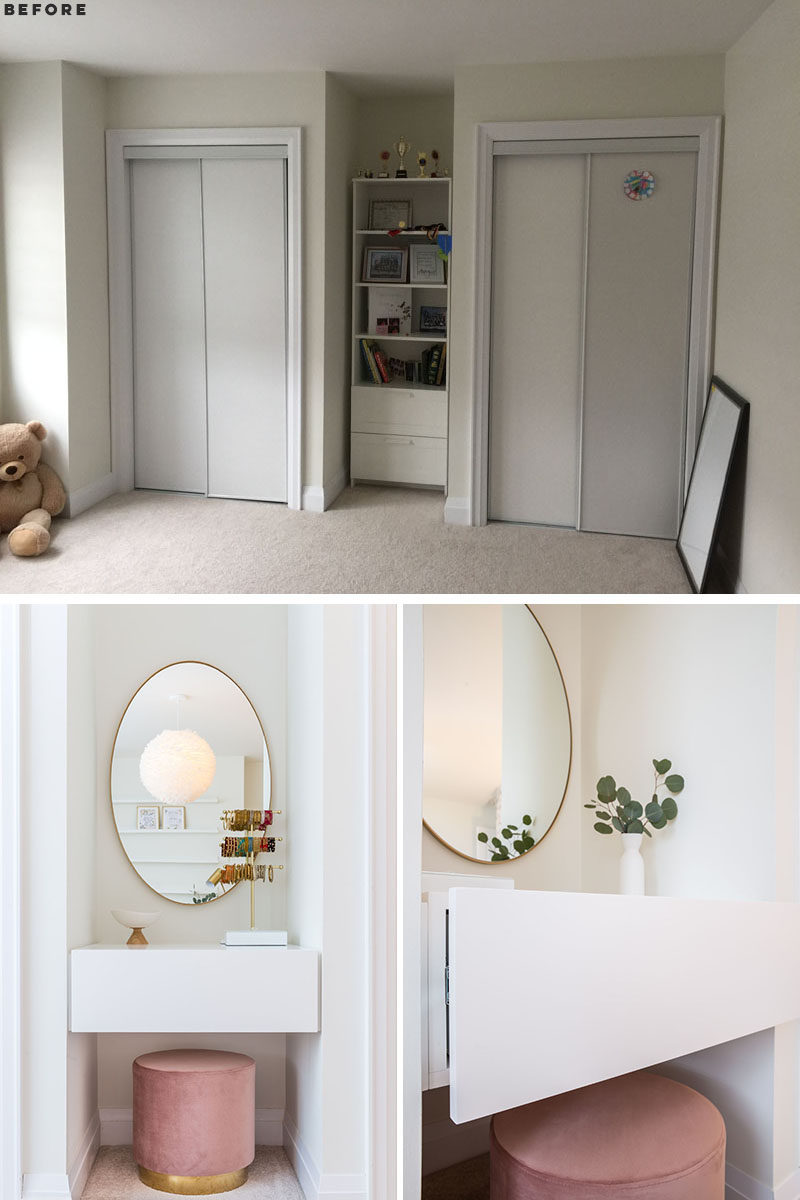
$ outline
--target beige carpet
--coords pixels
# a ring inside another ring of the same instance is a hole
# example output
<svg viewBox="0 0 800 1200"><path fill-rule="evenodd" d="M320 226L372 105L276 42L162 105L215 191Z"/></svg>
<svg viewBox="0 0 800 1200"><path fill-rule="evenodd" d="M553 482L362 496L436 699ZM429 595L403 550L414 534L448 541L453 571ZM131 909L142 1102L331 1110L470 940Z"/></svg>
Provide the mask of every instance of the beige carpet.
<svg viewBox="0 0 800 1200"><path fill-rule="evenodd" d="M279 505L139 491L110 498L72 520L55 519L51 548L38 559L19 559L10 554L4 537L0 542L0 593L255 594L350 593L356 594L475 593L539 594L556 593L679 593L690 591L673 544L663 541L502 524L468 528L444 525L442 494L407 489L362 487L346 490L327 513L293 512Z"/></svg>
<svg viewBox="0 0 800 1200"><path fill-rule="evenodd" d="M489 1200L489 1155L485 1154L423 1177L422 1186L422 1200Z"/></svg>
<svg viewBox="0 0 800 1200"><path fill-rule="evenodd" d="M113 1147L101 1147L80 1200L151 1200L164 1194L145 1185L139 1180L130 1145ZM250 1169L247 1183L233 1193L214 1193L209 1196L234 1196L243 1200L304 1200L304 1195L283 1148L257 1147L255 1160Z"/></svg>

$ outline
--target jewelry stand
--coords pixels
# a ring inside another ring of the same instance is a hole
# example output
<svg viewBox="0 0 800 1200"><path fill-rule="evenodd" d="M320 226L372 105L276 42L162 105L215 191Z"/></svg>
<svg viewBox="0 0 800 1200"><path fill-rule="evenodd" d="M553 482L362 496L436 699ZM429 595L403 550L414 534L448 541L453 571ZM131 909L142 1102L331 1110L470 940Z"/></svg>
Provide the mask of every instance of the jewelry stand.
<svg viewBox="0 0 800 1200"><path fill-rule="evenodd" d="M234 879L229 881L235 884L247 880L250 884L250 929L227 931L222 939L225 946L287 946L287 931L260 930L255 927L255 885L259 877L256 860L261 853L274 853L277 842L284 840L266 833L273 820L273 811L245 810L226 810L222 815L223 828L236 836L224 838L220 846L221 859L225 860L225 868L217 868L224 878L224 870L229 866L233 868ZM260 880L273 882L275 870L283 870L283 865L269 864ZM275 810L279 816L282 810Z"/></svg>

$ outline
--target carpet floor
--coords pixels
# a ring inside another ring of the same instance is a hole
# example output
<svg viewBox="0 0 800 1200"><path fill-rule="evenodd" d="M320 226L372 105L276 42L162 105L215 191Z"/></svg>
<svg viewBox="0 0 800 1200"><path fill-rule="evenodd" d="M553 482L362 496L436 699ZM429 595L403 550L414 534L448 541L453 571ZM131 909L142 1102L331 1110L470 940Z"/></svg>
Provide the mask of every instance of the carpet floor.
<svg viewBox="0 0 800 1200"><path fill-rule="evenodd" d="M397 488L359 487L345 490L327 513L296 512L279 505L140 491L113 496L71 520L54 520L51 547L38 559L15 558L0 542L0 593L9 594L182 594L415 594L684 593L690 590L672 542L507 524L470 528L445 525L441 494Z"/></svg>
<svg viewBox="0 0 800 1200"><path fill-rule="evenodd" d="M489 1155L485 1154L423 1177L422 1186L422 1200L489 1200Z"/></svg>
<svg viewBox="0 0 800 1200"><path fill-rule="evenodd" d="M157 1192L140 1181L130 1146L101 1147L80 1200L152 1200L163 1193ZM284 1150L276 1147L257 1147L255 1160L250 1168L247 1182L233 1193L211 1193L209 1198L234 1195L242 1200L304 1200L303 1193Z"/></svg>

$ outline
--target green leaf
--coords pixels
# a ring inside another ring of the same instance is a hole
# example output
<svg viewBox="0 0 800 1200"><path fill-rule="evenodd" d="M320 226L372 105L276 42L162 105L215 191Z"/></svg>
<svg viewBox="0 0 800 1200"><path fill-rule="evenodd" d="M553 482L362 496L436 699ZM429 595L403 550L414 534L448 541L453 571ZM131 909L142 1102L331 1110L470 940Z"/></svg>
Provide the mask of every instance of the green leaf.
<svg viewBox="0 0 800 1200"><path fill-rule="evenodd" d="M529 835L525 835L522 840L524 847L526 851L533 847L535 843L533 837Z"/></svg>
<svg viewBox="0 0 800 1200"><path fill-rule="evenodd" d="M611 819L613 827L620 832L625 832L625 828L622 822L619 817L613 816Z"/></svg>
<svg viewBox="0 0 800 1200"><path fill-rule="evenodd" d="M670 770L672 765L670 760L666 759L657 760L653 759L653 764L658 774L665 774Z"/></svg>
<svg viewBox="0 0 800 1200"><path fill-rule="evenodd" d="M507 828L513 831L517 831L518 827L515 825L509 824Z"/></svg>
<svg viewBox="0 0 800 1200"><path fill-rule="evenodd" d="M597 794L600 799L607 800L613 800L616 793L616 783L612 776L604 776L597 782Z"/></svg>
<svg viewBox="0 0 800 1200"><path fill-rule="evenodd" d="M685 785L684 777L675 774L667 777L664 782L669 791L675 794L681 793Z"/></svg>
<svg viewBox="0 0 800 1200"><path fill-rule="evenodd" d="M645 808L645 814L648 819L652 821L660 821L663 817L662 807L656 796Z"/></svg>
<svg viewBox="0 0 800 1200"><path fill-rule="evenodd" d="M645 835L651 838L652 838L652 835L650 831L645 827L643 827L643 831Z"/></svg>
<svg viewBox="0 0 800 1200"><path fill-rule="evenodd" d="M492 856L490 861L495 862L502 861L504 856L498 853L494 853Z"/></svg>
<svg viewBox="0 0 800 1200"><path fill-rule="evenodd" d="M477 840L483 843L488 843L488 835L483 832L479 832L477 836Z"/></svg>
<svg viewBox="0 0 800 1200"><path fill-rule="evenodd" d="M504 828L501 832L503 837L507 839L511 838L512 834L510 828Z"/></svg>
<svg viewBox="0 0 800 1200"><path fill-rule="evenodd" d="M667 796L663 801L661 806L664 817L669 821L674 820L678 813L678 807L675 801L671 796Z"/></svg>
<svg viewBox="0 0 800 1200"><path fill-rule="evenodd" d="M644 827L641 821L637 820L633 820L628 825L626 832L631 833L644 833Z"/></svg>
<svg viewBox="0 0 800 1200"><path fill-rule="evenodd" d="M623 805L629 804L631 799L631 794L625 787L619 787L616 792L616 800Z"/></svg>
<svg viewBox="0 0 800 1200"><path fill-rule="evenodd" d="M532 824L533 820L531 816L526 814L527 815L523 815L522 820L523 824L528 826Z"/></svg>
<svg viewBox="0 0 800 1200"><path fill-rule="evenodd" d="M643 812L643 806L637 801L631 801L628 807L631 812L634 819L637 819L641 817Z"/></svg>
<svg viewBox="0 0 800 1200"><path fill-rule="evenodd" d="M658 830L662 829L666 826L667 822L666 818L662 815L660 819L655 819L651 818L651 824L654 829Z"/></svg>
<svg viewBox="0 0 800 1200"><path fill-rule="evenodd" d="M587 803L583 805L585 808L595 810L597 806L595 803Z"/></svg>
<svg viewBox="0 0 800 1200"><path fill-rule="evenodd" d="M502 844L496 836L491 839L493 845L499 849L501 848Z"/></svg>
<svg viewBox="0 0 800 1200"><path fill-rule="evenodd" d="M525 849L524 843L520 840L515 840L513 843L513 847L517 852L518 854L522 854Z"/></svg>
<svg viewBox="0 0 800 1200"><path fill-rule="evenodd" d="M607 825L597 821L594 825L594 829L598 832L602 834L610 834L613 832L611 827Z"/></svg>

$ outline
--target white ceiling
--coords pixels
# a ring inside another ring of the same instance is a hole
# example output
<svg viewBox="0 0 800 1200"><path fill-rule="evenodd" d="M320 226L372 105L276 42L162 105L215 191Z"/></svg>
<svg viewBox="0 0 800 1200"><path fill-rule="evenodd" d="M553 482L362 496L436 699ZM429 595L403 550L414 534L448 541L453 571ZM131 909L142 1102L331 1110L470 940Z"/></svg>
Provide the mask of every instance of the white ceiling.
<svg viewBox="0 0 800 1200"><path fill-rule="evenodd" d="M324 69L339 74L360 93L403 91L444 92L451 90L454 68L460 65L725 52L769 5L770 0L491 0L330 0L135 0L87 0L84 17L0 16L0 61L67 60L107 73L259 72L278 70Z"/></svg>

